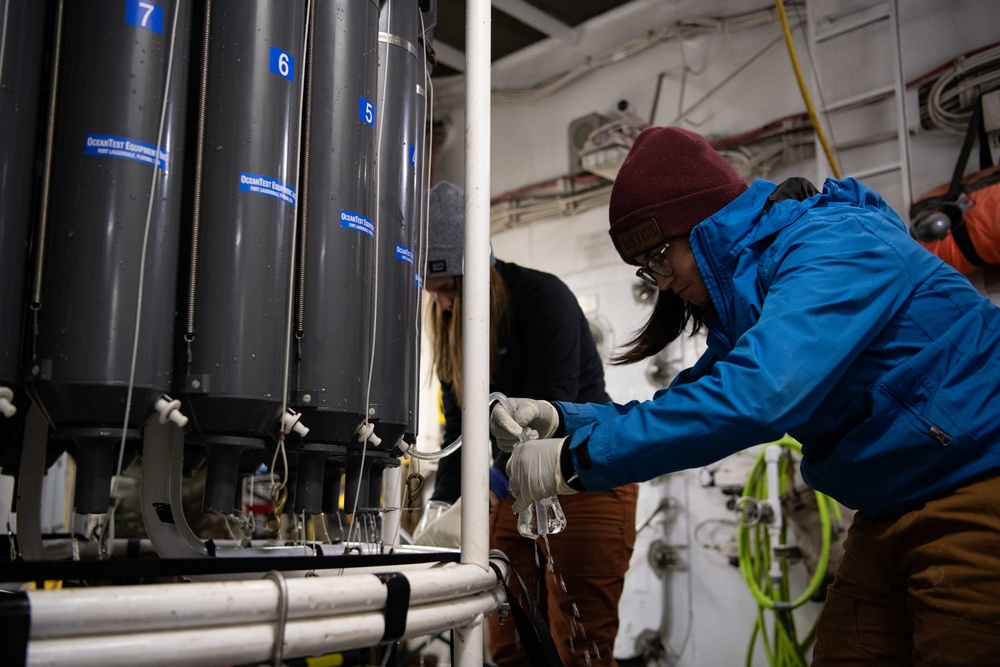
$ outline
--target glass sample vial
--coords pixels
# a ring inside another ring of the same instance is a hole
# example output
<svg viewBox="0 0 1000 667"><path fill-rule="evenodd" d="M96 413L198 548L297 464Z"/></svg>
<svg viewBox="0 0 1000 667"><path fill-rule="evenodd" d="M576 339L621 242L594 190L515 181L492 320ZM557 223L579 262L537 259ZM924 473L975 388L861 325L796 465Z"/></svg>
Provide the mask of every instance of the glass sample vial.
<svg viewBox="0 0 1000 667"><path fill-rule="evenodd" d="M559 500L555 495L534 502L519 514L517 525L518 533L525 537L533 539L542 536L559 533L566 528L567 522Z"/></svg>
<svg viewBox="0 0 1000 667"><path fill-rule="evenodd" d="M536 501L530 505L518 515L517 530L522 536L533 539L542 536L559 533L565 529L567 524L566 518L557 496L553 496ZM503 393L495 392L489 395L488 401L499 401L510 414L514 414L514 405ZM521 445L529 441L528 429L523 429L519 437Z"/></svg>

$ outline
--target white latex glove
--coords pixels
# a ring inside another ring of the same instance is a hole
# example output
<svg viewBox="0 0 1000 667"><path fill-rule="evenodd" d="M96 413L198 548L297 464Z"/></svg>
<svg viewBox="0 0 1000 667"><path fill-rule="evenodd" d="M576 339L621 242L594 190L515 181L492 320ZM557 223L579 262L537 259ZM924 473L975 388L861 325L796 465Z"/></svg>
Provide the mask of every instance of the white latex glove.
<svg viewBox="0 0 1000 667"><path fill-rule="evenodd" d="M574 494L578 492L569 486L563 478L560 468L560 456L565 438L549 438L520 443L514 449L505 469L509 478L511 492L515 499L512 510L518 514L536 501L557 495Z"/></svg>
<svg viewBox="0 0 1000 667"><path fill-rule="evenodd" d="M506 401L498 401L492 409L490 419L490 430L501 450L510 453L519 442L522 430L528 429L528 439L535 438L543 439L552 437L559 425L559 415L557 409L548 401L523 398L507 398Z"/></svg>

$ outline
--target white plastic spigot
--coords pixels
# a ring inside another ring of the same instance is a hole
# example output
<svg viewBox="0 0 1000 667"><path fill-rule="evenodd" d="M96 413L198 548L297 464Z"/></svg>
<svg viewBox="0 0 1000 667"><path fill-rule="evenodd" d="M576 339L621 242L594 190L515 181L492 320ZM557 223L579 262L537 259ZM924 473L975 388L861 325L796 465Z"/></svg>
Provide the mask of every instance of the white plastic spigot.
<svg viewBox="0 0 1000 667"><path fill-rule="evenodd" d="M780 479L780 471L779 467L783 452L780 446L771 444L766 447L765 452L766 473L768 490L768 499L762 502L770 508L771 519L768 528L772 549L774 553L771 559L771 566L769 575L773 582L780 582L783 576L783 572L781 568L781 560L777 555L785 546L782 539L783 519L781 502Z"/></svg>
<svg viewBox="0 0 1000 667"><path fill-rule="evenodd" d="M164 425L169 421L174 423L180 428L185 427L188 422L188 418L180 412L181 402L163 394L157 401L154 407L158 415L159 422Z"/></svg>
<svg viewBox="0 0 1000 667"><path fill-rule="evenodd" d="M305 437L309 432L309 428L304 426L301 422L301 413L296 412L288 408L282 417L281 422L282 431L286 434L293 432L297 434L301 437Z"/></svg>
<svg viewBox="0 0 1000 667"><path fill-rule="evenodd" d="M359 442L370 442L373 446L378 447L381 443L381 439L374 433L375 425L366 421L361 424L356 431L357 438Z"/></svg>
<svg viewBox="0 0 1000 667"><path fill-rule="evenodd" d="M13 405L13 390L7 387L0 387L0 411L6 418L12 418L17 411L17 407Z"/></svg>

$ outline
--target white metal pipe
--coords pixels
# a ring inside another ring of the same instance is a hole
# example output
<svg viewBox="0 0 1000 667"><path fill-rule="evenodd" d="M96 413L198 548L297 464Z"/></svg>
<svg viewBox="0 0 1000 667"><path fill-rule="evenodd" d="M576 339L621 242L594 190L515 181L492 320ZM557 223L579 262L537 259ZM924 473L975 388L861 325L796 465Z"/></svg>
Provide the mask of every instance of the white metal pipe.
<svg viewBox="0 0 1000 667"><path fill-rule="evenodd" d="M465 442L462 465L462 509L461 562L486 568L488 564L488 471L490 450L488 426L489 354L489 310L490 241L489 237L491 98L491 4L489 0L467 0L466 51L466 114L465 118L466 202L465 257L463 288L463 437ZM483 663L483 635L481 620L455 634L456 667L472 667Z"/></svg>
<svg viewBox="0 0 1000 667"><path fill-rule="evenodd" d="M468 0L466 37L467 53L466 109L466 185L465 261L462 299L463 323L463 395L462 538L462 562L477 564L485 568L488 562L488 477L489 455L488 411L489 361L489 263L490 249L489 226L490 170L490 82L491 6L489 0Z"/></svg>
<svg viewBox="0 0 1000 667"><path fill-rule="evenodd" d="M278 589L271 580L258 579L249 581L82 588L28 592L31 610L31 640L109 633L118 634L216 626L274 623L277 619ZM350 575L286 579L288 603L287 618L293 620L339 616L382 610L386 605L386 585L373 574ZM493 571L465 565L452 566L403 572L410 584L411 605L425 605L473 595L497 588L498 582Z"/></svg>
<svg viewBox="0 0 1000 667"><path fill-rule="evenodd" d="M771 444L765 450L766 473L768 498L763 502L771 508L771 516L768 528L772 551L771 564L769 573L770 577L775 584L781 581L783 574L781 566L782 560L777 556L781 549L785 546L782 542L783 519L781 501L780 478L780 471L779 467L782 456L782 446Z"/></svg>
<svg viewBox="0 0 1000 667"><path fill-rule="evenodd" d="M463 666L484 665L484 643L483 618L479 617L472 623L466 626L455 628L454 639L455 666Z"/></svg>
<svg viewBox="0 0 1000 667"><path fill-rule="evenodd" d="M389 466L382 470L383 505L385 510L382 516L382 538L385 548L395 549L399 544L399 531L401 523L402 507L402 466ZM403 444L402 439L398 443Z"/></svg>
<svg viewBox="0 0 1000 667"><path fill-rule="evenodd" d="M239 663L270 662L277 626L271 622L221 627L199 628L177 631L113 634L96 637L76 637L34 641L29 644L26 664L32 667L59 667L69 664L79 667L108 667L141 664L148 666L211 666ZM283 657L301 657L375 645L382 639L385 627L381 612L340 617L289 621L284 627ZM426 635L480 621L483 615L496 609L502 601L502 594L495 590L450 602L410 607L403 638Z"/></svg>

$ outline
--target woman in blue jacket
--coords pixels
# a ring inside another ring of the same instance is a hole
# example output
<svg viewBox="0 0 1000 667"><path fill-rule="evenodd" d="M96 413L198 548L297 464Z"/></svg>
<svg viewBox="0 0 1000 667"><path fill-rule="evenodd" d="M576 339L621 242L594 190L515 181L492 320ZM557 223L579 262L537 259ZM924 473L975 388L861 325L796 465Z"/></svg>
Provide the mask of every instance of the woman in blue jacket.
<svg viewBox="0 0 1000 667"><path fill-rule="evenodd" d="M581 490L598 491L713 462L745 448L790 434L802 443L801 475L812 487L859 511L845 543L846 553L821 613L813 664L940 665L996 664L1000 639L1000 310L960 275L911 239L905 224L876 193L853 179L827 180L821 193L801 178L778 185L757 179L750 187L702 137L679 128L652 128L639 135L617 177L610 202L611 238L624 261L640 267L636 274L661 290L652 316L617 359L624 364L648 358L688 330L708 329L708 351L649 402L579 404L518 399L513 414L494 409L491 429L502 446L512 448L523 425L535 429L543 439L515 449L507 467L516 510L537 499Z"/></svg>

